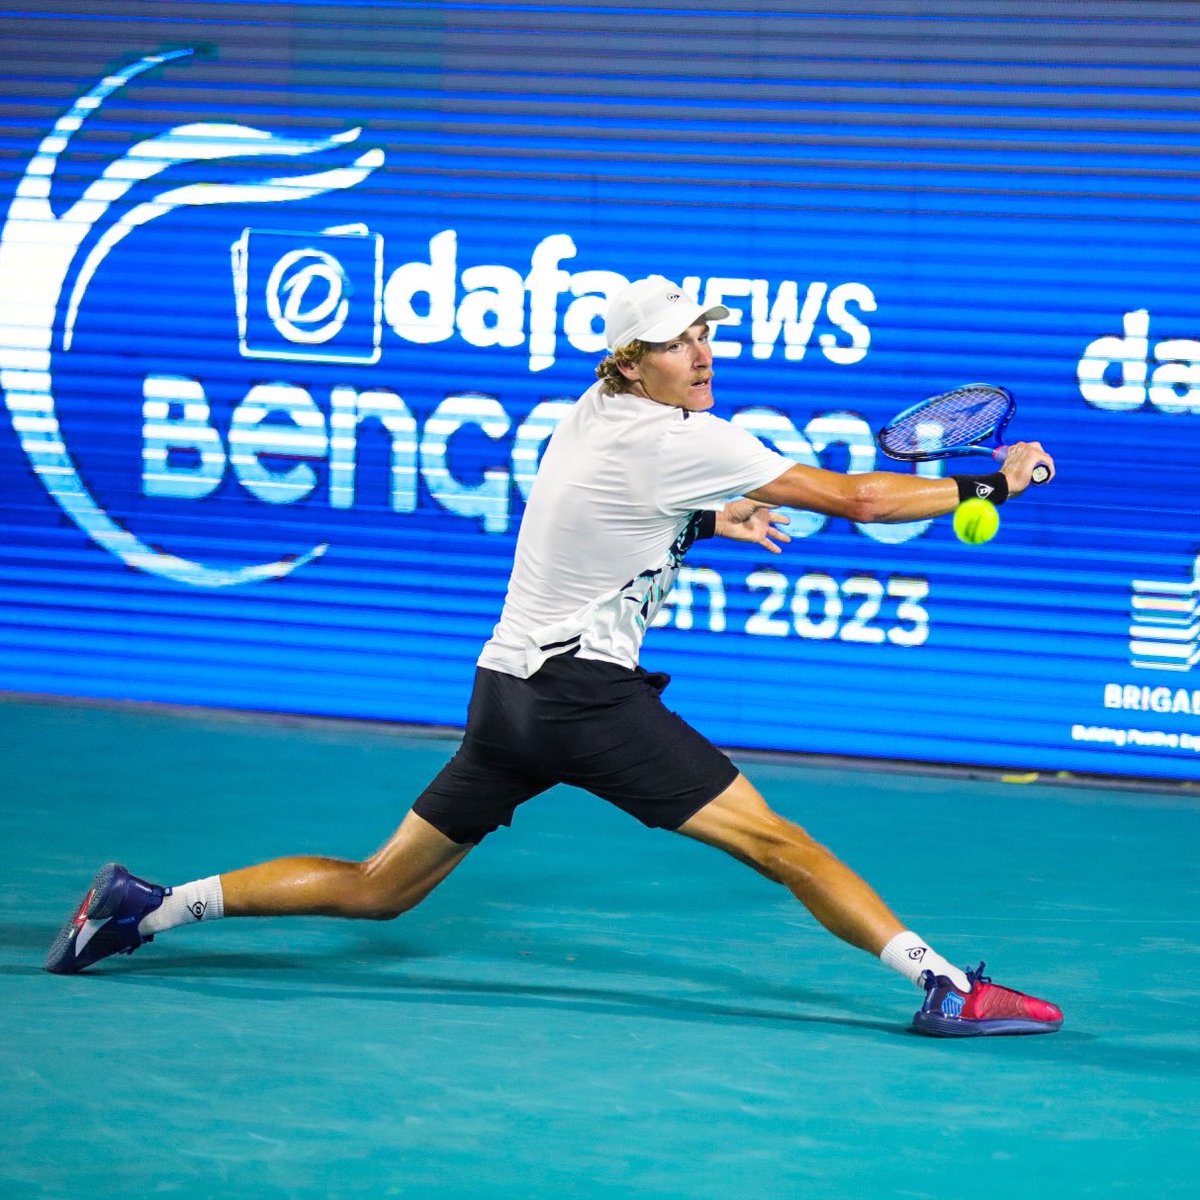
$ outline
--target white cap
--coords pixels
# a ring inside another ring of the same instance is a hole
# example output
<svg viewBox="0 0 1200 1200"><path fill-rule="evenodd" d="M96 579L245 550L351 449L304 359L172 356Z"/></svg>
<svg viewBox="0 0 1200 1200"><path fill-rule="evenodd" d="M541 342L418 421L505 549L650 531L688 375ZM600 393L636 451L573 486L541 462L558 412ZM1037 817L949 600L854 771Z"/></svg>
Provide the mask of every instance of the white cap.
<svg viewBox="0 0 1200 1200"><path fill-rule="evenodd" d="M618 293L609 306L605 324L605 341L610 352L635 340L660 344L677 337L700 320L715 321L729 317L729 309L720 304L706 309L692 299L676 284L659 274L629 284Z"/></svg>

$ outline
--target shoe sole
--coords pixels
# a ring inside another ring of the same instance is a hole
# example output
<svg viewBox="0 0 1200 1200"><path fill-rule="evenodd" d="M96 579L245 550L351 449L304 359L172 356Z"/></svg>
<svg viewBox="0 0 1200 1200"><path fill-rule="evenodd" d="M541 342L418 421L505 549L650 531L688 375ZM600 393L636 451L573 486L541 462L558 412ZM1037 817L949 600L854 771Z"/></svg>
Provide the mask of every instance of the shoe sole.
<svg viewBox="0 0 1200 1200"><path fill-rule="evenodd" d="M1015 1018L1000 1018L989 1020L972 1020L943 1016L939 1014L919 1012L913 1019L912 1028L923 1035L939 1037L970 1037L1004 1035L1028 1035L1055 1032L1061 1027L1062 1021L1052 1022Z"/></svg>
<svg viewBox="0 0 1200 1200"><path fill-rule="evenodd" d="M120 901L120 890L111 885L121 868L118 864L109 862L99 869L91 884L84 901L60 931L48 952L43 968L52 973L71 974L81 970L74 965L73 945L77 931L76 925L81 909L84 916L90 919L102 919L112 916Z"/></svg>

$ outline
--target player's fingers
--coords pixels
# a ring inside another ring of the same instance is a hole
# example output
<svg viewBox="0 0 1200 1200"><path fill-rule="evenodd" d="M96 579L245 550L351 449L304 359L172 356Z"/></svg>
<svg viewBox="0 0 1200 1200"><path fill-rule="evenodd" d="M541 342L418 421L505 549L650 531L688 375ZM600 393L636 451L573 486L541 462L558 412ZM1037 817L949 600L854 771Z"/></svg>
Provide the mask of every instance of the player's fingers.
<svg viewBox="0 0 1200 1200"><path fill-rule="evenodd" d="M1050 469L1052 473L1055 470L1053 457L1047 452L1040 442L1030 442L1026 444L1032 457L1038 462L1044 462Z"/></svg>
<svg viewBox="0 0 1200 1200"><path fill-rule="evenodd" d="M1053 459L1045 450L1039 442L1016 442L1006 447L1003 459L1006 473L1017 478L1022 489L1033 481L1036 473L1038 482L1045 482L1053 478L1056 472ZM1039 471L1043 466L1046 471ZM1044 479L1039 477L1045 475Z"/></svg>

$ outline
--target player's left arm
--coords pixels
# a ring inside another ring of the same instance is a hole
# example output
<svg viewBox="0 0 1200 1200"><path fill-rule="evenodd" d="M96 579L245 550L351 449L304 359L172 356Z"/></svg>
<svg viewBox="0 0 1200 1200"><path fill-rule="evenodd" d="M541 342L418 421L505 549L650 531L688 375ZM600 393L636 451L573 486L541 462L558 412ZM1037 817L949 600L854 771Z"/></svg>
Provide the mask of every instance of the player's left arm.
<svg viewBox="0 0 1200 1200"><path fill-rule="evenodd" d="M788 514L780 513L771 506L745 498L740 498L729 502L716 514L715 534L732 540L755 543L774 553L780 553L780 547L774 542L790 542L790 535L781 527L789 522Z"/></svg>

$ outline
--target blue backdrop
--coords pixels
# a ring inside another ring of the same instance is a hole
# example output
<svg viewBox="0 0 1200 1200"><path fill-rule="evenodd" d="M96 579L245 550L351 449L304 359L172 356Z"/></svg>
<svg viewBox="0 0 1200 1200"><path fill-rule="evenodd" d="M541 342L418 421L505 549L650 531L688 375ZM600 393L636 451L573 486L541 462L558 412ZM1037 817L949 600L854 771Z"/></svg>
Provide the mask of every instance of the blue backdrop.
<svg viewBox="0 0 1200 1200"><path fill-rule="evenodd" d="M1016 4L945 0L915 7L886 0L769 6L726 0L719 5L521 4L36 4L3 14L0 235L0 688L461 724L476 654L498 614L525 493L554 420L592 378L606 298L627 279L659 271L735 315L716 332L717 412L746 424L794 459L844 469L912 469L878 459L871 433L900 407L964 381L1004 382L1019 398L1013 435L1040 439L1056 457L1059 479L1003 509L1000 536L983 547L958 544L947 521L875 528L794 513L795 540L782 558L711 542L697 546L643 658L677 676L668 698L716 741L735 746L1189 778L1200 763L1200 536L1194 487L1200 452L1199 24L1189 3Z"/></svg>

